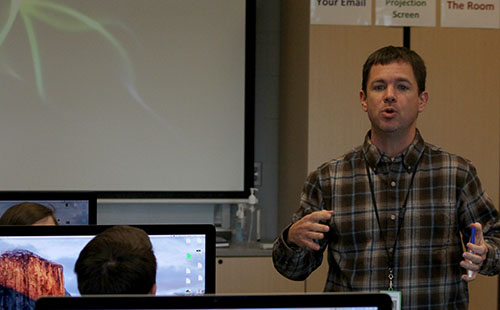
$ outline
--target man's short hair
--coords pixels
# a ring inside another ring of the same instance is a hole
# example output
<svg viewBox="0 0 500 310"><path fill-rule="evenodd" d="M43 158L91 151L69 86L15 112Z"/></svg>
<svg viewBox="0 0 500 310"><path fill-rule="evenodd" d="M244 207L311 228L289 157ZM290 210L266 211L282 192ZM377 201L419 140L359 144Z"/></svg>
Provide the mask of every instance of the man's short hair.
<svg viewBox="0 0 500 310"><path fill-rule="evenodd" d="M366 95L367 89L367 85L370 72L373 65L385 65L396 62L401 62L410 64L412 66L414 75L418 85L419 93L420 94L425 91L426 77L426 67L422 58L415 52L405 47L386 46L372 53L367 59L363 67L362 76L362 90Z"/></svg>
<svg viewBox="0 0 500 310"><path fill-rule="evenodd" d="M156 283L156 273L157 265L151 242L146 232L139 228L128 226L113 226L93 238L82 250L75 265L75 272L77 276L79 290L82 295L89 294L148 294Z"/></svg>

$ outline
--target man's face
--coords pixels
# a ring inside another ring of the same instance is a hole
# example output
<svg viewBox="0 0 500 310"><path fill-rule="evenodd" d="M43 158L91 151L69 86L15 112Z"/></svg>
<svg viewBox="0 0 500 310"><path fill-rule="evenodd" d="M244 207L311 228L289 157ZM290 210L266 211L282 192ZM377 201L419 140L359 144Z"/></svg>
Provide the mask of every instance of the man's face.
<svg viewBox="0 0 500 310"><path fill-rule="evenodd" d="M428 93L424 91L419 96L417 82L410 64L402 62L394 62L389 64L383 65L379 64L373 65L370 71L367 82L366 94L361 90L360 97L363 110L367 113L372 125L372 131L376 134L383 134L412 135L416 127L416 121L418 114L423 111L428 99Z"/></svg>

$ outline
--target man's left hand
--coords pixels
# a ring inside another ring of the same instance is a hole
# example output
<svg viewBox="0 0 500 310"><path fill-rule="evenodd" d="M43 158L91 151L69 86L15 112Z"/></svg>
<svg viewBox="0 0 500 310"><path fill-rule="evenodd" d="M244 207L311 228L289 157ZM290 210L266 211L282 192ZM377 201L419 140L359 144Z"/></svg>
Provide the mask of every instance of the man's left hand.
<svg viewBox="0 0 500 310"><path fill-rule="evenodd" d="M476 222L469 227L475 226L476 231L475 234L475 244L467 243L467 247L468 251L464 252L463 255L464 260L460 262L460 266L464 268L468 271L472 271L471 277L467 274L462 275L462 279L468 282L475 279L482 265L486 258L488 251L488 247L487 247L483 237L482 225L480 223Z"/></svg>

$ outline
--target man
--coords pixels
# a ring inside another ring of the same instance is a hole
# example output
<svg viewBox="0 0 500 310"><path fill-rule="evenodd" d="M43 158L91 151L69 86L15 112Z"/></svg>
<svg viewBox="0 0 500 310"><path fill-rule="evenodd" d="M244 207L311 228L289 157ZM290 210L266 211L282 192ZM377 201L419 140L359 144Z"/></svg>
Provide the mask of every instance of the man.
<svg viewBox="0 0 500 310"><path fill-rule="evenodd" d="M156 274L157 264L149 237L142 229L128 226L114 226L99 234L88 243L81 252L75 266L75 273L77 274L78 288L82 295L91 294L156 294Z"/></svg>
<svg viewBox="0 0 500 310"><path fill-rule="evenodd" d="M371 126L363 144L341 157L324 164L310 174L305 183L299 209L294 216L293 223L284 229L274 244L273 258L276 269L290 279L303 280L322 263L323 253L327 246L329 269L325 291L371 291L390 290L401 291L402 309L468 309L467 282L475 279L477 273L492 275L499 273L500 257L500 225L497 212L482 186L471 163L458 156L443 151L435 146L425 143L416 126L417 115L425 110L429 95L425 89L426 70L424 62L418 54L406 48L389 46L375 51L364 64L362 87L360 98L362 108L368 115ZM475 245L469 242L471 226L475 227ZM462 241L467 249L463 250Z"/></svg>

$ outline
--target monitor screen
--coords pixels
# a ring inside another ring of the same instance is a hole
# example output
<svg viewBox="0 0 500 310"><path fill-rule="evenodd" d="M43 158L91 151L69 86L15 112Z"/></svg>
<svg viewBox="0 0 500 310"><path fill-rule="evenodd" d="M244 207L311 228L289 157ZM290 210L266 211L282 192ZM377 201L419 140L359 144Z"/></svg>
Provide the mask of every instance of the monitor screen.
<svg viewBox="0 0 500 310"><path fill-rule="evenodd" d="M289 294L267 295L250 295L246 296L240 295L208 295L192 297L167 297L169 298L150 296L104 296L67 298L63 297L55 298L40 298L36 304L36 310L57 310L86 309L90 310L143 309L189 309L194 310L198 309L211 310L229 309L234 310L358 310L392 310L392 302L390 296L382 293L323 293L321 294Z"/></svg>
<svg viewBox="0 0 500 310"><path fill-rule="evenodd" d="M74 267L80 251L96 234L111 226L5 226L0 228L0 259L4 269L0 274L0 292L8 292L21 294L20 299L27 298L33 301L42 296L51 295L61 295L80 296ZM211 225L151 225L135 226L145 230L149 235L157 261L157 295L198 295L215 292L215 228ZM35 291L29 287L31 282L44 277L49 279L43 281L45 287L37 287ZM24 277L21 285L19 277Z"/></svg>
<svg viewBox="0 0 500 310"><path fill-rule="evenodd" d="M97 210L96 212L97 197L95 192L70 192L66 191L62 192L43 192L17 191L15 192L0 192L0 216L9 208L17 204L25 202L34 202L48 207L53 210L58 224L61 225L81 225L96 224Z"/></svg>

